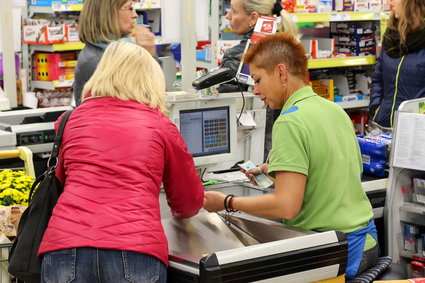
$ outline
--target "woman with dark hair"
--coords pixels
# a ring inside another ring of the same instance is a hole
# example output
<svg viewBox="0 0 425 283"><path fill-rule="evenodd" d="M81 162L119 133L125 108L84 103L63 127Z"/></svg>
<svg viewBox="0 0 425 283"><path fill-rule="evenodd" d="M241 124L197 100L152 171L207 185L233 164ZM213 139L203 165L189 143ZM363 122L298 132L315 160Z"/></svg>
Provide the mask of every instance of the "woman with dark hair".
<svg viewBox="0 0 425 283"><path fill-rule="evenodd" d="M398 108L402 101L425 97L425 0L394 0L394 9L390 17L389 24L384 36L382 44L382 50L378 60L372 82L370 103L369 110L370 115L375 122L384 127L393 127L394 113Z"/></svg>
<svg viewBox="0 0 425 283"><path fill-rule="evenodd" d="M275 219L283 219L285 224L300 228L321 231L337 230L346 233L348 241L348 260L345 278L350 279L376 264L378 257L377 233L373 219L372 207L361 185L362 161L360 150L351 120L343 109L336 104L317 95L307 83L307 59L304 47L293 37L284 33L277 33L262 39L252 46L245 55L243 61L250 65L251 75L255 82L253 93L272 109L283 109L273 126L272 137L273 144L269 163L261 165L258 169L245 171L250 180L254 183L253 174L266 173L274 180L275 193L252 197L230 197L216 191L205 192L204 208L210 212L223 210L224 206L232 210L238 210L260 217Z"/></svg>
<svg viewBox="0 0 425 283"><path fill-rule="evenodd" d="M75 72L75 78L73 86L73 95L77 107L81 102L81 94L85 84L90 78L94 72L106 48L110 43L118 40L122 40L135 43L144 48L154 57L156 54L156 47L154 43L154 35L147 28L133 24L138 16L132 5L132 1L126 0L91 0L85 2L79 17L79 22L78 31L81 42L85 43L85 46L78 56L78 61ZM135 41L129 36L132 32L135 28Z"/></svg>

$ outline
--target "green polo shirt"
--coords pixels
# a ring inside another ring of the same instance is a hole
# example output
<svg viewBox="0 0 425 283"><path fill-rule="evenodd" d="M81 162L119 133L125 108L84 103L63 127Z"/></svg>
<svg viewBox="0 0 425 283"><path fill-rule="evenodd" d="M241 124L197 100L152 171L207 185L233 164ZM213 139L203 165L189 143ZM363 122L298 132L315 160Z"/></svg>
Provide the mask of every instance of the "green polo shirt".
<svg viewBox="0 0 425 283"><path fill-rule="evenodd" d="M373 216L372 207L361 185L362 161L359 147L352 123L345 111L336 104L315 94L311 87L304 87L293 94L285 104L280 115L274 124L272 134L272 148L269 161L269 173L272 177L276 171L288 171L301 173L307 176L307 180L303 204L299 214L284 223L292 226L320 231L337 230L348 233L365 227Z"/></svg>

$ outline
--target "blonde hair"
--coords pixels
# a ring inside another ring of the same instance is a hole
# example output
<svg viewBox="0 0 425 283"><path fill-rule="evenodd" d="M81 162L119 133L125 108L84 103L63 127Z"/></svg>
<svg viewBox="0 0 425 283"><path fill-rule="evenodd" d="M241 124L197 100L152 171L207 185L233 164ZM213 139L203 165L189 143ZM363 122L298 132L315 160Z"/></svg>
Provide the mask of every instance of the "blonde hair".
<svg viewBox="0 0 425 283"><path fill-rule="evenodd" d="M275 33L277 34L270 35L260 40L250 47L247 52L243 57L244 64L253 64L257 67L265 70L270 74L272 73L276 65L283 63L287 68L288 72L299 78L305 82L307 82L308 59L306 55L306 52L302 44L293 36L286 33Z"/></svg>
<svg viewBox="0 0 425 283"><path fill-rule="evenodd" d="M273 16L273 10L276 0L242 0L242 6L245 12L249 15L253 12L256 12L261 15L269 16ZM278 25L277 30L280 32L284 32L293 36L297 38L299 37L298 33L298 29L296 25L292 20L288 12L282 9L279 15L275 15L281 17L281 21Z"/></svg>
<svg viewBox="0 0 425 283"><path fill-rule="evenodd" d="M79 17L78 32L80 40L85 43L89 42L94 43L111 42L117 40L122 37L118 22L118 10L129 0L89 0L85 2Z"/></svg>
<svg viewBox="0 0 425 283"><path fill-rule="evenodd" d="M109 44L106 49L94 73L84 87L81 98L83 100L90 91L90 97L114 97L125 101L132 100L144 104L148 104L150 108L154 109L158 108L160 112L166 115L167 111L165 104L165 80L160 66L144 48L132 43L121 40Z"/></svg>
<svg viewBox="0 0 425 283"><path fill-rule="evenodd" d="M405 46L408 39L407 38L410 33L417 31L421 29L425 28L425 24L424 20L425 14L425 0L402 0L402 11L398 20L397 18L396 20L394 10L392 13L388 25L390 29L394 30L398 30L400 37L400 46Z"/></svg>

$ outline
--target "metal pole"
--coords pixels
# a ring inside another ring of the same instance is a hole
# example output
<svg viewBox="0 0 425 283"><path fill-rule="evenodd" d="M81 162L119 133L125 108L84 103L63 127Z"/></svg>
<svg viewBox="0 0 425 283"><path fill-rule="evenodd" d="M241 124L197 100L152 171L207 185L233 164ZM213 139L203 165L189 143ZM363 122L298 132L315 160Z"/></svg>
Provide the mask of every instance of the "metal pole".
<svg viewBox="0 0 425 283"><path fill-rule="evenodd" d="M181 29L180 28L181 36L181 58L182 90L188 91L189 90L193 90L192 86L192 82L196 79L196 46L197 42L196 33L195 6L195 0L181 0L181 7L180 5L181 13L181 23L180 21Z"/></svg>
<svg viewBox="0 0 425 283"><path fill-rule="evenodd" d="M2 51L3 61L3 73L4 91L8 100L9 98L10 107L17 107L17 92L16 79L15 56L14 50L13 29L13 6L11 0L1 0L0 3L0 23L2 27L1 31L3 52Z"/></svg>

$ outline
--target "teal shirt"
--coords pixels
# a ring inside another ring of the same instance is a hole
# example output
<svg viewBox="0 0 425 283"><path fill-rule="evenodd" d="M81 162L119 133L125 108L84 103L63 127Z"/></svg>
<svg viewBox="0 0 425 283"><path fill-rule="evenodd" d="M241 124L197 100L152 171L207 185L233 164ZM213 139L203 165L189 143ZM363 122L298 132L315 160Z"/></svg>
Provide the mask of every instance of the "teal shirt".
<svg viewBox="0 0 425 283"><path fill-rule="evenodd" d="M276 171L288 171L301 173L307 176L304 198L301 211L293 218L284 222L292 226L320 231L337 230L348 233L367 226L373 215L372 207L362 187L361 181L362 163L360 151L351 120L342 108L332 102L324 99L314 93L311 87L304 87L292 95L285 104L280 115L273 126L272 137L272 148L269 161L269 173L272 177Z"/></svg>

